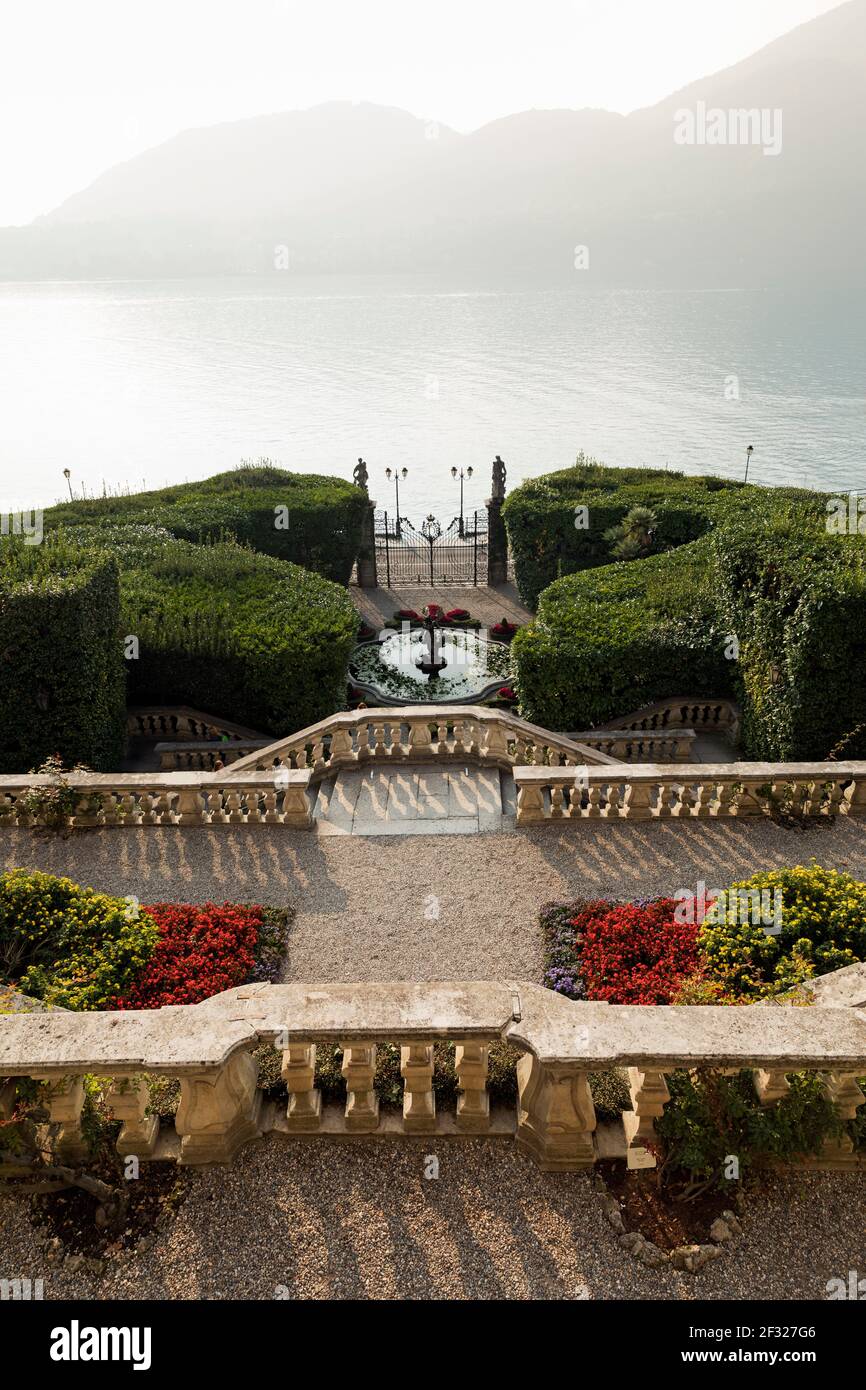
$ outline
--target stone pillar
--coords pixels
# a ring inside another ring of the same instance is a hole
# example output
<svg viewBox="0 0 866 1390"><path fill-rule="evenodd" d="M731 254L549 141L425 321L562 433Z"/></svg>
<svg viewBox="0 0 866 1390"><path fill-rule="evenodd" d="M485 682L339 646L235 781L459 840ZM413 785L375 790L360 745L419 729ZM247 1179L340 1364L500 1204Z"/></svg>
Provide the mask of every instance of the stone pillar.
<svg viewBox="0 0 866 1390"><path fill-rule="evenodd" d="M259 1120L262 1096L257 1087L257 1066L249 1051L236 1052L222 1067L181 1075L181 1096L175 1122L181 1141L180 1164L198 1164L230 1161L244 1144L260 1135Z"/></svg>
<svg viewBox="0 0 866 1390"><path fill-rule="evenodd" d="M315 1072L316 1048L314 1044L292 1043L283 1052L281 1075L287 1086L289 1097L286 1119L289 1129L298 1132L313 1132L319 1129L321 1122L321 1093L315 1086Z"/></svg>
<svg viewBox="0 0 866 1390"><path fill-rule="evenodd" d="M60 1163L76 1167L89 1158L89 1147L82 1131L81 1118L84 1101L84 1082L82 1076L72 1076L63 1078L34 1076L34 1079L48 1081L50 1088L46 1101L50 1124L59 1126L53 1146L55 1156Z"/></svg>
<svg viewBox="0 0 866 1390"><path fill-rule="evenodd" d="M456 1128L462 1132L477 1133L486 1132L490 1126L489 1097L487 1089L487 1076L489 1053L489 1046L468 1040L455 1044L455 1066L460 1090L456 1111Z"/></svg>
<svg viewBox="0 0 866 1390"><path fill-rule="evenodd" d="M517 782L517 806L516 821L517 825L530 824L545 820L544 807L543 788L540 783L530 782L525 783Z"/></svg>
<svg viewBox="0 0 866 1390"><path fill-rule="evenodd" d="M17 1095L17 1088L16 1081L13 1079L0 1085L0 1121L11 1119L12 1114L15 1107Z"/></svg>
<svg viewBox="0 0 866 1390"><path fill-rule="evenodd" d="M858 1085L856 1075L833 1072L829 1072L824 1081L824 1092L834 1105L839 1119L846 1122L854 1118L858 1108L863 1105L866 1098ZM826 1139L822 1149L822 1157L837 1161L851 1161L854 1147L852 1138L847 1132L836 1139Z"/></svg>
<svg viewBox="0 0 866 1390"><path fill-rule="evenodd" d="M504 723L497 715L485 716L481 725L482 731L481 752L483 757L493 762L503 762L509 764L507 741Z"/></svg>
<svg viewBox="0 0 866 1390"><path fill-rule="evenodd" d="M656 1166L656 1158L646 1149L646 1143L655 1139L654 1121L663 1114L664 1105L671 1098L662 1072L655 1071L644 1071L635 1067L628 1067L629 1085L633 1110L622 1115L627 1144L627 1163L629 1168L651 1168Z"/></svg>
<svg viewBox="0 0 866 1390"><path fill-rule="evenodd" d="M108 1103L116 1119L123 1121L116 1145L117 1151L121 1156L133 1155L142 1158L148 1158L152 1156L156 1144L159 1128L159 1118L155 1115L147 1116L146 1111L149 1101L149 1090L147 1082L143 1077L114 1078L108 1097Z"/></svg>
<svg viewBox="0 0 866 1390"><path fill-rule="evenodd" d="M376 1046L344 1043L342 1047L343 1053L342 1073L346 1081L347 1093L345 1120L347 1130L354 1132L371 1132L377 1129L379 1121L379 1099L373 1087L376 1059Z"/></svg>
<svg viewBox="0 0 866 1390"><path fill-rule="evenodd" d="M502 500L494 496L487 500L486 505L488 517L487 585L501 585L507 582L508 539L505 525L501 515Z"/></svg>
<svg viewBox="0 0 866 1390"><path fill-rule="evenodd" d="M591 1166L595 1160L593 1133L596 1127L596 1117L588 1080L588 1073L575 1062L543 1064L530 1054L524 1054L518 1063L517 1070L519 1092L517 1142L531 1154L543 1171L569 1171Z"/></svg>
<svg viewBox="0 0 866 1390"><path fill-rule="evenodd" d="M357 566L357 582L359 587L370 588L377 588L377 577L374 516L375 504L374 500L369 500L365 506L362 518Z"/></svg>
<svg viewBox="0 0 866 1390"><path fill-rule="evenodd" d="M404 1130L408 1133L421 1132L433 1132L435 1128L435 1099L432 1087L434 1061L432 1044L413 1044L401 1046L401 1074L405 1082L403 1112Z"/></svg>
<svg viewBox="0 0 866 1390"><path fill-rule="evenodd" d="M789 1093L791 1088L784 1071L775 1071L763 1069L755 1069L753 1073L753 1081L758 1098L762 1107L770 1107L776 1105Z"/></svg>

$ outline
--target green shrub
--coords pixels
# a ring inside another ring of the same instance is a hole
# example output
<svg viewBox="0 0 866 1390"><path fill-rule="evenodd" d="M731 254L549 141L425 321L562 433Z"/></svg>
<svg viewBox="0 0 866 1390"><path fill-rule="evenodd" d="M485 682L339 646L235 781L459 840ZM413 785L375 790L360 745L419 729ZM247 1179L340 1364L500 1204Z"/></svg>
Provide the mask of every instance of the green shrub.
<svg viewBox="0 0 866 1390"><path fill-rule="evenodd" d="M554 730L577 730L591 727L670 695L719 698L732 691L731 662L725 659L725 635L715 621L713 599L707 575L709 556L707 541L699 541L667 554L611 565L563 577L543 592L535 622L519 630L511 643L521 715L531 721Z"/></svg>
<svg viewBox="0 0 866 1390"><path fill-rule="evenodd" d="M745 755L758 761L825 760L835 751L842 758L866 758L866 537L826 534L826 530L805 524L801 513L785 511L763 523L741 521L715 536L712 545L720 622L739 639L739 659L734 665L735 688L743 710L741 739Z"/></svg>
<svg viewBox="0 0 866 1390"><path fill-rule="evenodd" d="M347 661L356 641L357 614L346 590L299 566L251 551L233 542L199 545L181 541L159 542L137 532L129 545L121 544L121 597L124 631L139 638L139 658L128 661L130 704L188 704L276 735L294 732L345 706Z"/></svg>
<svg viewBox="0 0 866 1390"><path fill-rule="evenodd" d="M502 511L514 560L517 586L525 603L534 609L542 590L559 577L612 562L622 534L621 525L633 508L649 509L654 514L652 551L666 551L703 536L724 516L764 503L769 491L712 476L687 476L662 470L609 467L581 455L575 467L522 483L507 498ZM586 507L588 525L577 524L576 508Z"/></svg>
<svg viewBox="0 0 866 1390"><path fill-rule="evenodd" d="M845 1128L824 1092L821 1077L814 1073L796 1073L789 1075L790 1091L774 1106L762 1108L754 1089L753 1074L748 1070L729 1076L705 1069L690 1072L678 1071L665 1075L671 1099L654 1125L665 1151L661 1173L662 1181L672 1187L684 1187L686 1193L710 1187L724 1188L730 1184L726 1166L731 1155L738 1157L740 1181L756 1161L768 1158L785 1161L819 1153L826 1140L840 1138Z"/></svg>
<svg viewBox="0 0 866 1390"><path fill-rule="evenodd" d="M360 546L361 524L367 497L360 488L338 478L308 474L294 474L263 460L203 480L127 496L95 498L58 504L44 513L46 528L142 525L165 528L176 539L200 543L231 537L261 552L296 563L341 584L347 584Z"/></svg>
<svg viewBox="0 0 866 1390"><path fill-rule="evenodd" d="M0 981L15 985L22 993L58 1007L73 1010L102 1010L131 984L154 953L158 935L157 923L128 899L113 898L65 879L37 871L16 868L0 875Z"/></svg>
<svg viewBox="0 0 866 1390"><path fill-rule="evenodd" d="M758 999L780 994L809 979L866 959L866 884L844 873L813 864L763 872L730 887L723 908L708 916L699 930L698 943L707 970L734 999ZM766 894L771 905L778 890L781 903L781 928L771 934L756 918L752 897L748 904L738 900L736 894Z"/></svg>
<svg viewBox="0 0 866 1390"><path fill-rule="evenodd" d="M3 730L0 771L7 773L25 772L59 752L68 763L82 763L96 769L117 768L126 746L124 668L119 618L119 588L117 560L104 551L85 550L62 539L47 538L40 546L28 546L15 539L0 539L0 724Z"/></svg>

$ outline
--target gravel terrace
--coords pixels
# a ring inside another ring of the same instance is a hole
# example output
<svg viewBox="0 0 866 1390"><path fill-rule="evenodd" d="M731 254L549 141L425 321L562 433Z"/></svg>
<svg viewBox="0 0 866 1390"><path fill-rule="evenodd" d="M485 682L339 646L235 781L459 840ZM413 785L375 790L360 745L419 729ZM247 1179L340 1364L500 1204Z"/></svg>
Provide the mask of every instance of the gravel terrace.
<svg viewBox="0 0 866 1390"><path fill-rule="evenodd" d="M102 1275L67 1270L47 1260L22 1209L8 1203L0 1250L0 1269L45 1280L44 1298L145 1299L402 1299L654 1299L823 1299L828 1280L866 1267L866 1175L805 1175L775 1180L768 1195L752 1203L741 1242L697 1275L644 1269L621 1250L603 1216L600 1196L586 1174L543 1175L507 1141L287 1141L273 1137L244 1150L232 1167L198 1171L173 1224L149 1248L110 1264ZM438 1181L423 1178L424 1157L434 1151L441 1161Z"/></svg>
<svg viewBox="0 0 866 1390"><path fill-rule="evenodd" d="M644 1269L618 1248L588 1175L543 1175L507 1141L286 1140L274 1136L246 1149L231 1168L196 1171L175 1223L152 1243L98 1276L49 1264L23 1209L8 1204L0 1237L0 1271L45 1278L45 1297L299 1298L824 1298L827 1280L866 1267L866 1174L801 1174L772 1180L769 1193L750 1206L743 1243L696 1276ZM311 980L540 977L537 907L547 899L579 895L646 896L697 885L720 886L760 868L807 862L812 857L866 879L866 823L840 819L835 824L793 832L766 822L543 827L506 835L326 838L271 827L175 829L157 827L83 832L65 841L14 830L1 834L0 862L68 874L81 882L141 900L257 899L297 907L286 976ZM437 1152L441 1164L438 1182L423 1178L424 1152Z"/></svg>
<svg viewBox="0 0 866 1390"><path fill-rule="evenodd" d="M286 978L327 981L520 977L538 980L542 971L537 911L545 900L582 896L650 896L698 886L721 887L760 869L817 861L866 879L866 821L840 818L835 824L791 831L766 821L544 826L507 834L464 836L321 837L278 827L120 828L79 832L66 840L21 830L0 832L0 864L60 873L107 892L136 895L143 903L170 900L255 900L296 907Z"/></svg>

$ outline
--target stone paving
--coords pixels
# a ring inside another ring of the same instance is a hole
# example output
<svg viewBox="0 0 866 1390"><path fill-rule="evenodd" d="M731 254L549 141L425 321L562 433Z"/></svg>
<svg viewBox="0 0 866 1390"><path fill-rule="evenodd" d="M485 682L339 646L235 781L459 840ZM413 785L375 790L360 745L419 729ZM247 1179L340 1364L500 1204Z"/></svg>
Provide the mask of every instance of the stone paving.
<svg viewBox="0 0 866 1390"><path fill-rule="evenodd" d="M446 611L455 608L465 608L487 628L491 628L503 618L520 625L530 622L533 616L522 602L515 585L511 582L498 586L479 585L475 586L443 585L433 586L402 586L395 588L362 589L353 584L348 592L364 620L377 631L400 609L407 608L420 612L424 604L437 603Z"/></svg>

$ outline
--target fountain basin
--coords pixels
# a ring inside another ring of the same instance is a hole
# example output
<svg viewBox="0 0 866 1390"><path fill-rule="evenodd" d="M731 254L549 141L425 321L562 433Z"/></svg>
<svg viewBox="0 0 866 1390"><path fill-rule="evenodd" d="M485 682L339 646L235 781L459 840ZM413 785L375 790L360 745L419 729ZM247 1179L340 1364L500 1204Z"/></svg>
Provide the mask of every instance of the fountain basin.
<svg viewBox="0 0 866 1390"><path fill-rule="evenodd" d="M429 648L425 630L416 628L395 633L382 641L362 642L353 652L349 666L349 680L374 705L457 703L474 703L491 695L510 681L510 650L506 644L480 637L473 631L443 628L437 632L439 651L446 664L432 680L415 663L427 659Z"/></svg>

